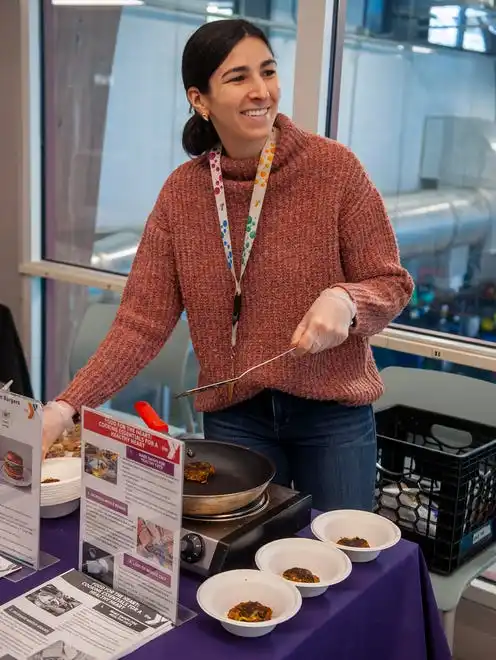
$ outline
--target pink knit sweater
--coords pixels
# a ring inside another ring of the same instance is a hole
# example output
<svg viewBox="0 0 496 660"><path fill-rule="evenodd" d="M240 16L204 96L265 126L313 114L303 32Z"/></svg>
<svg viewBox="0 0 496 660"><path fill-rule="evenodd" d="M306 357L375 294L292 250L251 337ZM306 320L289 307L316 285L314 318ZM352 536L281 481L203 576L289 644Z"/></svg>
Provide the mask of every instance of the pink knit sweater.
<svg viewBox="0 0 496 660"><path fill-rule="evenodd" d="M300 130L283 114L277 117L280 136L254 245L243 281L243 305L233 366L230 343L234 283L225 261L207 158L203 155L179 167L167 180L149 218L112 329L96 353L59 397L78 409L83 405L95 407L109 399L155 357L170 335L181 314L186 309L194 349L201 368L199 385L224 379L288 348L294 330L322 290L335 284L347 291L357 305L356 323L347 341L335 349L297 359L290 355L250 374L235 387L233 403L246 399L269 387L303 397L357 405L374 401L384 390L370 350L368 338L385 328L406 305L414 288L409 274L401 267L394 234L380 197L356 157L341 144ZM236 269L238 273L246 219L258 160L235 160L222 156L222 165ZM198 410L213 411L230 405L226 388L205 392L196 399Z"/></svg>

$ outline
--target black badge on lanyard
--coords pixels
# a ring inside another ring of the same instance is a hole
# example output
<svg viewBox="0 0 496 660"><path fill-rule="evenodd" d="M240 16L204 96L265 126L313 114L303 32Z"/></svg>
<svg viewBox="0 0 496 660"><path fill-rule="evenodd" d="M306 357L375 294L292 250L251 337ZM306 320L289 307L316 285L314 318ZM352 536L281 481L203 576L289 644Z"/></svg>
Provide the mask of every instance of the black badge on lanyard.
<svg viewBox="0 0 496 660"><path fill-rule="evenodd" d="M233 306L232 323L234 327L238 324L240 317L242 297L240 291L235 294Z"/></svg>

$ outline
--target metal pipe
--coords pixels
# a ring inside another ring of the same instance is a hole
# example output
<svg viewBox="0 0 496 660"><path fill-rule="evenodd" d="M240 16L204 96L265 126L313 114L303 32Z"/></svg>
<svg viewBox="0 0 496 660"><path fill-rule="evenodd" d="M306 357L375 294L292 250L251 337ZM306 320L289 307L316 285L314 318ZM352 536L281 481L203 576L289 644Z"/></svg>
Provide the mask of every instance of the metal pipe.
<svg viewBox="0 0 496 660"><path fill-rule="evenodd" d="M496 190L478 189L442 188L384 197L385 206L393 224L403 259L428 254L436 253L463 245L471 246L483 243L489 238L493 223L496 227ZM124 272L135 254L139 241L139 232L134 233L128 229L109 235L95 243L91 266L114 272Z"/></svg>
<svg viewBox="0 0 496 660"><path fill-rule="evenodd" d="M496 221L494 210L496 206L496 191L467 189L446 188L384 197L385 204L395 230L401 252L402 258L409 258L427 253L439 252L462 245L474 245L485 241L491 230L492 223Z"/></svg>

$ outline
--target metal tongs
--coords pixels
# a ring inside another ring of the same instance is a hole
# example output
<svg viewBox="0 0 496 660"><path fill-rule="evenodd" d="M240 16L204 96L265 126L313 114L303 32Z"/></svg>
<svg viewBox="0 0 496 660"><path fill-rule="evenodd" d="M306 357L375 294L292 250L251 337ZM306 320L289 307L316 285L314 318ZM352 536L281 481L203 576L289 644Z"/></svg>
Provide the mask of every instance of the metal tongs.
<svg viewBox="0 0 496 660"><path fill-rule="evenodd" d="M271 358L251 367L239 375L235 377L188 390L176 395L176 399L190 396L207 391L208 390L224 386L233 384L237 382L253 371L260 368L293 352L297 347L293 347Z"/></svg>

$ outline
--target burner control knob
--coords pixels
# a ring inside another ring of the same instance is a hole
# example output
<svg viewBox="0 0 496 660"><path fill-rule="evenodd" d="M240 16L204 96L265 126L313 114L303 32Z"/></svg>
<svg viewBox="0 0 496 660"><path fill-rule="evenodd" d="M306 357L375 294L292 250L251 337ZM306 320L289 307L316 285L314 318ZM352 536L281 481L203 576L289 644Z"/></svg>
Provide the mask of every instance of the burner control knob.
<svg viewBox="0 0 496 660"><path fill-rule="evenodd" d="M194 563L200 560L204 553L204 542L199 534L189 533L181 538L181 559L186 562L190 563Z"/></svg>

